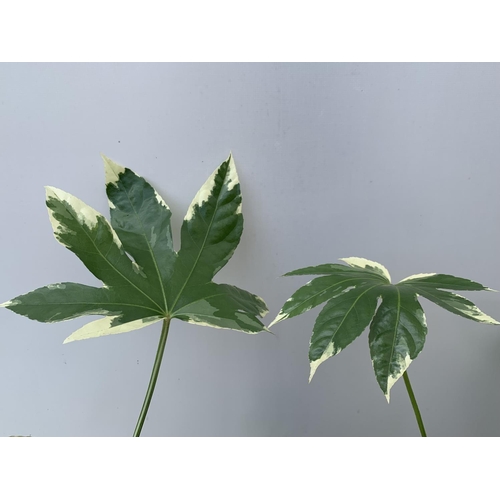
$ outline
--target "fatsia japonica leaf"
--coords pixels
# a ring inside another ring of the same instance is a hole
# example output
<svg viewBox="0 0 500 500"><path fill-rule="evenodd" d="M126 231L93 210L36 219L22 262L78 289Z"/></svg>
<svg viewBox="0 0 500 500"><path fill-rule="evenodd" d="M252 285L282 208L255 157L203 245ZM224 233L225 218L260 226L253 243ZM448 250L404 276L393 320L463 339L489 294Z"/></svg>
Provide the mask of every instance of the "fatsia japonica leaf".
<svg viewBox="0 0 500 500"><path fill-rule="evenodd" d="M285 276L320 275L301 287L287 300L270 326L284 320L299 315L325 302L327 302L316 318L310 343L309 355L311 380L321 363L343 350L357 338L369 326L369 347L376 379L389 402L391 388L423 349L427 332L425 314L418 300L419 295L449 311L466 318L489 324L500 324L496 320L482 312L469 300L448 290L478 291L491 289L473 281L449 275L436 273L413 275L393 285L389 273L383 265L366 259L352 257L341 260L348 264L326 264L298 269L285 274Z"/></svg>
<svg viewBox="0 0 500 500"><path fill-rule="evenodd" d="M191 204L182 224L180 252L174 250L170 223L171 215L170 209L153 187L143 178L103 156L106 179L106 191L110 208L110 221L79 199L59 189L46 187L46 203L56 239L78 257L93 275L104 284L101 288L75 283L58 283L42 287L6 302L3 306L31 319L49 323L89 315L106 316L82 327L67 338L68 342L135 330L161 320L175 318L196 324L254 333L267 330L260 320L268 311L262 298L236 287L212 282L213 277L230 259L240 240L243 226L240 186L232 155L220 165L201 188Z"/></svg>

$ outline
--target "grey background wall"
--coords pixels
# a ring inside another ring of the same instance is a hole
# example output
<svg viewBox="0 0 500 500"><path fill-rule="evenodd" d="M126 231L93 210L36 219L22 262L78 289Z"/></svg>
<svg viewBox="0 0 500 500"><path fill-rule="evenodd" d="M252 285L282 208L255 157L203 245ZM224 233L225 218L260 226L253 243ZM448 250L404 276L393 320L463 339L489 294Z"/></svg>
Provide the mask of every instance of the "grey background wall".
<svg viewBox="0 0 500 500"><path fill-rule="evenodd" d="M0 302L40 286L62 280L98 284L78 259L54 240L44 204L44 185L52 185L74 194L98 210L108 214L100 152L144 175L158 190L173 210L173 232L177 240L182 219L197 189L230 152L234 154L242 187L245 227L241 244L216 281L232 283L265 297L270 309L268 324L291 293L308 278L277 278L291 269L357 255L384 263L396 282L410 274L435 271L465 276L499 290L500 197L500 64L350 64L1 64L0 69L0 145L1 191ZM323 364L309 385L307 349L317 310L274 326L275 336L264 333L255 336L173 322L160 377L143 435L190 436L415 436L418 431L402 379L394 386L389 406L377 385L370 362L366 332L350 348ZM122 436L132 433L148 382L159 334L158 325L136 332L64 345L62 339L89 320L85 318L51 325L37 323L2 309L0 315L0 435ZM500 435L500 327L481 325L452 315L423 300L429 327L426 348L408 370L430 436ZM500 318L499 294L468 294L487 313Z"/></svg>

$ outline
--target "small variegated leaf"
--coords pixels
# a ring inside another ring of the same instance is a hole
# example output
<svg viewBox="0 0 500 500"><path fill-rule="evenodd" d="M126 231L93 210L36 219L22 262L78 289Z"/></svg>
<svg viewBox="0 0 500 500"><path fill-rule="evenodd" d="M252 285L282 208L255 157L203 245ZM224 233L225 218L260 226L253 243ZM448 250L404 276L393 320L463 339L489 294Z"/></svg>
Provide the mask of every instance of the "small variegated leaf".
<svg viewBox="0 0 500 500"><path fill-rule="evenodd" d="M433 273L410 276L396 285L390 284L390 274L382 264L362 258L352 257L342 259L348 265L330 264L301 268L287 273L284 276L321 275L300 288L287 300L271 325L303 313L327 300L327 304L318 315L311 339L309 355L311 367L311 379L320 364L343 349L362 333L371 320L369 339L370 350L377 381L389 401L391 387L404 373L410 362L417 357L423 348L427 330L424 313L417 299L419 294L451 312L472 320L492 324L500 324L478 309L472 302L456 294L441 289L480 291L491 289L473 281L449 275ZM378 297L383 299L377 310Z"/></svg>
<svg viewBox="0 0 500 500"><path fill-rule="evenodd" d="M309 349L310 373L310 382L320 364L338 353L350 344L362 333L369 324L377 306L377 300L382 288L377 284L361 284L329 300L318 316L315 323Z"/></svg>
<svg viewBox="0 0 500 500"><path fill-rule="evenodd" d="M382 301L376 313L370 326L369 340L370 352L376 377L380 387L386 396L388 403L390 399L390 391L395 382L401 377L411 363L423 349L427 331L427 327L424 312L419 303L415 294L408 289L395 286L385 288L382 297Z"/></svg>
<svg viewBox="0 0 500 500"><path fill-rule="evenodd" d="M427 273L429 274L423 274L413 275L401 280L400 284L413 285L423 288L427 288L470 291L495 291L474 281L445 274Z"/></svg>
<svg viewBox="0 0 500 500"><path fill-rule="evenodd" d="M171 212L164 201L148 182L130 170L103 156L106 176L106 188L111 214L110 223L99 213L77 198L56 188L47 188L47 205L55 237L62 244L77 255L85 265L103 284L102 289L74 283L62 283L40 288L6 302L3 306L32 319L45 322L61 321L84 315L102 315L106 317L88 324L73 333L65 342L92 338L135 330L160 320L176 318L189 322L253 333L267 330L259 318L268 313L263 299L236 287L212 283L213 277L227 262L237 247L242 232L241 195L235 164L231 156L212 174L193 200L181 230L181 246L178 254L174 251L170 224Z"/></svg>
<svg viewBox="0 0 500 500"><path fill-rule="evenodd" d="M315 278L299 289L287 300L277 316L269 326L270 327L279 322L284 320L301 314L340 294L347 289L360 284L374 281L371 277L361 276L351 276L347 273L343 275L339 274Z"/></svg>
<svg viewBox="0 0 500 500"><path fill-rule="evenodd" d="M157 309L139 304L133 304L121 299L114 290L107 288L97 288L75 283L57 283L40 288L22 295L3 305L13 311L30 319L48 323L72 319L86 315L120 315L126 322L159 313Z"/></svg>
<svg viewBox="0 0 500 500"><path fill-rule="evenodd" d="M463 296L444 290L434 289L411 285L411 289L416 293L440 306L448 311L463 317L469 319L482 323L497 325L500 323L493 318L483 312L474 304Z"/></svg>

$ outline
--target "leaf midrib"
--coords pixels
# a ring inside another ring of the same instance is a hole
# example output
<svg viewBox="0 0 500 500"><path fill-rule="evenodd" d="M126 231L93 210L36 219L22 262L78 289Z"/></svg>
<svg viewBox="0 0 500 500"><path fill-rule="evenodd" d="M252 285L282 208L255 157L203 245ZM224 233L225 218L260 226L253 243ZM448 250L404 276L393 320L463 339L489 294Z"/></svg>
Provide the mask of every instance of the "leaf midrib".
<svg viewBox="0 0 500 500"><path fill-rule="evenodd" d="M218 209L222 190L226 180L228 169L227 169L224 176L221 189L217 198L216 205L208 227L206 232L205 237L197 257L189 274L181 289L175 299L172 305L172 311L174 311L176 305L180 297L191 277L195 269L198 264L201 255L205 249L205 245ZM200 207L200 205L197 206Z"/></svg>
<svg viewBox="0 0 500 500"><path fill-rule="evenodd" d="M99 254L109 265L114 270L123 278L135 288L161 310L161 306L158 304L147 294L131 281L124 275L103 255L101 251L84 227L86 227L84 223L79 226L95 248ZM79 222L73 213L64 206L63 200L57 197L59 201L66 211L77 222ZM107 225L111 232L112 239L114 230L102 214L98 214ZM116 244L116 242L112 241L112 244Z"/></svg>
<svg viewBox="0 0 500 500"><path fill-rule="evenodd" d="M394 350L396 342L398 323L399 325L400 311L401 305L400 307L401 300L399 288L395 287L396 293L397 291L398 300L397 309L397 313L394 332L394 338L392 344L391 353L389 359L386 378L386 382L387 384L389 378ZM387 391L387 386L386 389Z"/></svg>
<svg viewBox="0 0 500 500"><path fill-rule="evenodd" d="M53 302L41 304L29 304L29 307L47 307L48 305L53 306L76 305L95 305L99 306L106 305L127 306L150 310L163 315L164 313L163 311L154 309L149 307L137 304L118 303L112 302L85 302ZM27 307L25 304L22 303L18 305L24 305ZM114 311L108 311L114 314Z"/></svg>
<svg viewBox="0 0 500 500"><path fill-rule="evenodd" d="M362 296L364 295L374 288L375 288L381 285L377 284L369 288L360 294L358 296L346 313L338 326L335 330L335 331L331 336L328 344L333 343L333 339L338 332L345 320ZM320 325L323 326L326 322L326 321ZM333 300L334 298L338 298L338 296L331 299L329 300ZM326 351L325 347L322 354ZM316 359L320 359L321 355L319 358ZM317 361L315 360L310 360L313 361Z"/></svg>
<svg viewBox="0 0 500 500"><path fill-rule="evenodd" d="M134 213L139 221L141 226L143 230L142 235L145 240L149 250L152 256L152 258L158 277L164 300L165 306L165 314L168 310L167 300L166 296L162 277L157 263L156 257L151 247L148 239L145 232L143 222L136 210L129 195L128 191L123 190L125 193Z"/></svg>
<svg viewBox="0 0 500 500"><path fill-rule="evenodd" d="M237 323L240 328L244 328L242 326L238 324L237 319L238 318L219 318L209 314L205 314L201 313L200 314L196 313L193 317L217 318L215 319L231 320ZM242 314L246 314L249 319L252 319L256 321L259 325L259 326L263 326L263 325L258 319L251 316L246 312L237 311ZM212 324L210 326L215 328L224 329L233 329L230 327L223 327L218 325ZM241 331L245 332L256 333L248 328L246 329L242 329ZM195 323L197 322L191 317L188 318Z"/></svg>
<svg viewBox="0 0 500 500"><path fill-rule="evenodd" d="M294 308L289 311L292 312L300 306L313 299L319 295L336 286L341 285L348 281L359 280L362 278L349 278L351 279L346 279L344 280L331 285L312 295L305 299L294 307ZM337 297L335 296L328 299L327 299L327 300L331 300L332 299ZM340 295L345 289L344 289L338 294ZM374 286L378 286L380 285L376 285Z"/></svg>
<svg viewBox="0 0 500 500"><path fill-rule="evenodd" d="M421 296L448 311L471 320L475 320L472 316L468 315L466 311L460 308L452 302L449 302L453 299L457 300L461 306L466 304L460 304L460 298L470 303L471 306L478 307L468 299L458 294L448 290L433 288L432 293L428 290L419 288L412 284L415 293ZM439 295L435 295L435 292L439 292L451 295L451 297L440 297ZM426 294L433 298L434 300L426 296ZM453 308L453 312L449 310Z"/></svg>
<svg viewBox="0 0 500 500"><path fill-rule="evenodd" d="M97 246L93 240L91 240L93 245L104 260L121 276L129 283L154 304L161 310L161 306L154 300L145 292L131 281L122 273L108 260L106 256L104 256ZM88 233L84 230L85 234L91 239ZM106 219L103 217L104 221ZM133 261L128 260L131 262Z"/></svg>

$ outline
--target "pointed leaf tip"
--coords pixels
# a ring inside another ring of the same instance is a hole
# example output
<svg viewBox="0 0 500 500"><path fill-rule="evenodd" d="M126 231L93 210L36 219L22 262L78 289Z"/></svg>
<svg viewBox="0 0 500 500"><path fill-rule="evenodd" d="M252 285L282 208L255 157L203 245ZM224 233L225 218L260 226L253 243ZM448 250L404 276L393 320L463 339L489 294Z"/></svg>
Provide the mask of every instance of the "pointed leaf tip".
<svg viewBox="0 0 500 500"><path fill-rule="evenodd" d="M496 325L500 324L499 322L479 309L474 303L462 296L446 290L434 289L430 289L419 286L412 286L417 294L433 302L437 305L457 315L482 323Z"/></svg>
<svg viewBox="0 0 500 500"><path fill-rule="evenodd" d="M83 340L93 338L97 338L103 336L129 332L140 329L165 319L159 316L149 317L124 323L113 326L117 316L108 316L88 323L74 332L62 342L65 344L75 341Z"/></svg>
<svg viewBox="0 0 500 500"><path fill-rule="evenodd" d="M68 194L63 191L59 189L52 186L44 186L44 187L46 194L47 199L49 196L56 197L60 194Z"/></svg>
<svg viewBox="0 0 500 500"><path fill-rule="evenodd" d="M400 281L400 285L405 285L416 286L434 289L456 290L473 291L483 291L492 290L479 283L471 280L447 274L429 273L423 273L410 276Z"/></svg>
<svg viewBox="0 0 500 500"><path fill-rule="evenodd" d="M119 180L120 174L125 173L125 168L107 157L101 154L104 163L105 175L105 184L107 185L112 184L116 185Z"/></svg>
<svg viewBox="0 0 500 500"><path fill-rule="evenodd" d="M99 218L105 219L100 213L75 196L58 188L50 186L46 186L46 202L51 223L55 234L59 232L62 222L55 219L64 214L70 214L70 218L79 220L79 224L83 224L90 228L94 228L98 223ZM74 232L74 228L66 228L65 231L69 230ZM67 223L72 224L69 220Z"/></svg>
<svg viewBox="0 0 500 500"><path fill-rule="evenodd" d="M239 179L236 168L236 165L233 158L232 154L229 155L227 162L228 160L229 167L228 171L229 173L229 177L227 185L228 190L232 190L235 186L239 184Z"/></svg>
<svg viewBox="0 0 500 500"><path fill-rule="evenodd" d="M287 318L288 316L287 314L283 314L281 311L275 318L268 326L268 328L270 328L274 325L283 320Z"/></svg>
<svg viewBox="0 0 500 500"><path fill-rule="evenodd" d="M409 355L406 355L400 366L399 372L394 373L390 374L387 380L387 388L385 394L388 403L390 403L390 392L395 383L402 377L408 368L412 361Z"/></svg>
<svg viewBox="0 0 500 500"><path fill-rule="evenodd" d="M321 357L315 360L310 360L310 368L309 383L310 383L319 366L325 361L334 355L341 351L339 349L335 349L333 341L331 341L325 349Z"/></svg>

